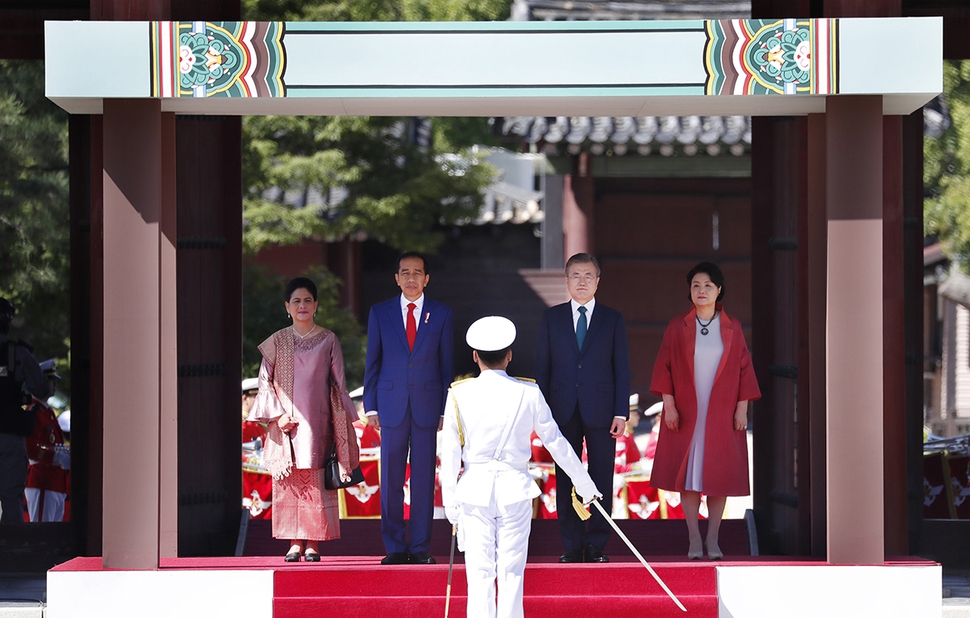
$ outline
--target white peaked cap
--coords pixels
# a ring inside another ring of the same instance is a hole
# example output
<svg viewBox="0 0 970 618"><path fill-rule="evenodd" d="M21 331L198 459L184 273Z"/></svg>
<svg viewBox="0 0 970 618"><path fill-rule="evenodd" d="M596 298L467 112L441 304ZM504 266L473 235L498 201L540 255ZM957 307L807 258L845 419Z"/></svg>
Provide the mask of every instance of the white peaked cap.
<svg viewBox="0 0 970 618"><path fill-rule="evenodd" d="M254 378L248 378L243 380L241 384L241 389L244 393L248 391L254 390L258 390L259 385L258 378L252 377Z"/></svg>
<svg viewBox="0 0 970 618"><path fill-rule="evenodd" d="M639 393L633 393L629 398L629 408L639 407Z"/></svg>
<svg viewBox="0 0 970 618"><path fill-rule="evenodd" d="M58 425L63 432L71 432L71 410L67 409L60 414L57 418Z"/></svg>
<svg viewBox="0 0 970 618"><path fill-rule="evenodd" d="M499 316L488 316L476 320L468 329L466 333L466 343L474 350L486 352L503 350L511 346L516 336L516 329L514 323L507 318Z"/></svg>

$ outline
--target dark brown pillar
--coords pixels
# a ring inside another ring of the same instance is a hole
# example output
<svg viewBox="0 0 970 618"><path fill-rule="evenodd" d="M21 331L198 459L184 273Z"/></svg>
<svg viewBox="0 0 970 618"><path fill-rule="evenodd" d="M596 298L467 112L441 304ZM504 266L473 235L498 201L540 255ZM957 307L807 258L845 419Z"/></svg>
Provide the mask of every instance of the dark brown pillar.
<svg viewBox="0 0 970 618"><path fill-rule="evenodd" d="M924 338L923 227L923 131L924 123L922 110L918 110L903 119L903 264L905 328L906 419L905 439L907 458L907 503L908 547L906 553L914 553L919 546L923 517L923 429L924 411L923 404Z"/></svg>
<svg viewBox="0 0 970 618"><path fill-rule="evenodd" d="M826 181L828 282L827 293L826 372L827 395L827 556L830 563L882 563L884 558L883 423L883 131L882 98L878 96L831 97L827 100L826 123Z"/></svg>
<svg viewBox="0 0 970 618"><path fill-rule="evenodd" d="M883 362L884 404L883 428L884 436L885 554L890 555L906 555L908 551L908 536L906 442L906 393L904 285L902 120L901 116L888 116L883 118L883 294L884 348Z"/></svg>
<svg viewBox="0 0 970 618"><path fill-rule="evenodd" d="M820 557L826 555L826 344L827 229L826 220L826 127L824 114L811 114L807 120L808 141L806 163L807 173L806 202L800 222L800 255L801 291L803 295L801 320L799 326L801 347L800 364L802 369L800 406L805 408L800 417L808 426L801 428L800 450L804 449L805 457L798 458L808 466L800 495L807 501L811 520L809 525L811 554Z"/></svg>
<svg viewBox="0 0 970 618"><path fill-rule="evenodd" d="M160 556L175 555L176 548L171 544L178 527L171 508L179 502L176 487L178 454L173 442L176 410L172 405L176 385L174 236L175 213L174 188L174 116L162 113L158 100L105 100L103 118L104 359L103 558L105 568L147 569L158 568Z"/></svg>

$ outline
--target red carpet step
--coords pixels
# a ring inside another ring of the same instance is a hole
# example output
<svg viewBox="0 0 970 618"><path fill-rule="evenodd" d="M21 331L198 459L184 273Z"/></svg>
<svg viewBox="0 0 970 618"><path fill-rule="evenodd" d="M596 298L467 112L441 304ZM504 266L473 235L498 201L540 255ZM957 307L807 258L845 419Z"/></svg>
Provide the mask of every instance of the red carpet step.
<svg viewBox="0 0 970 618"><path fill-rule="evenodd" d="M329 618L371 615L424 618L443 614L448 565L383 567L362 557L357 565L352 558L340 563L333 559L320 564L279 569L275 573L274 616L299 618L325 615ZM524 602L526 614L531 618L565 618L571 616L616 616L628 611L637 615L663 618L684 615L639 563L623 562L603 565L561 565L557 563L530 563L525 572ZM715 563L667 563L654 564L654 569L687 608L691 618L714 618L718 615ZM463 617L466 610L466 583L463 565L454 569L450 616Z"/></svg>

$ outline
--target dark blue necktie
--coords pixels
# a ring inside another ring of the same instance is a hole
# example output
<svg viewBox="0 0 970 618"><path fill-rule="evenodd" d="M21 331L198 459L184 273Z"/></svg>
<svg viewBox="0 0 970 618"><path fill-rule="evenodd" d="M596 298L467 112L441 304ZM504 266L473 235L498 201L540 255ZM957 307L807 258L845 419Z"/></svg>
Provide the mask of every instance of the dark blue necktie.
<svg viewBox="0 0 970 618"><path fill-rule="evenodd" d="M579 348L581 351L587 331L587 316L586 318L587 307L581 306L577 309L580 313L577 324L576 332L577 342Z"/></svg>

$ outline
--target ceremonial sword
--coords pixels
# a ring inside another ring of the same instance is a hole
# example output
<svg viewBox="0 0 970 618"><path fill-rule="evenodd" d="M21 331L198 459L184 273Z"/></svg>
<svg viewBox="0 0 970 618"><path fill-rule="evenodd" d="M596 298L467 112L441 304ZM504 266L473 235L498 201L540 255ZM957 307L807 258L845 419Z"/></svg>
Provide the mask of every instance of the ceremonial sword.
<svg viewBox="0 0 970 618"><path fill-rule="evenodd" d="M645 560L644 558L601 505L598 499L594 499L592 503L599 511L603 517L648 571L654 579L674 602L683 612L688 612L684 606ZM582 520L588 519L590 515L578 500L574 488L573 493L573 505Z"/></svg>
<svg viewBox="0 0 970 618"><path fill-rule="evenodd" d="M446 599L444 617L448 618L449 614L450 598L452 583L452 577L454 561L454 556L456 543L457 525L453 523L452 530L452 536L451 540L449 564L448 577L446 591Z"/></svg>

